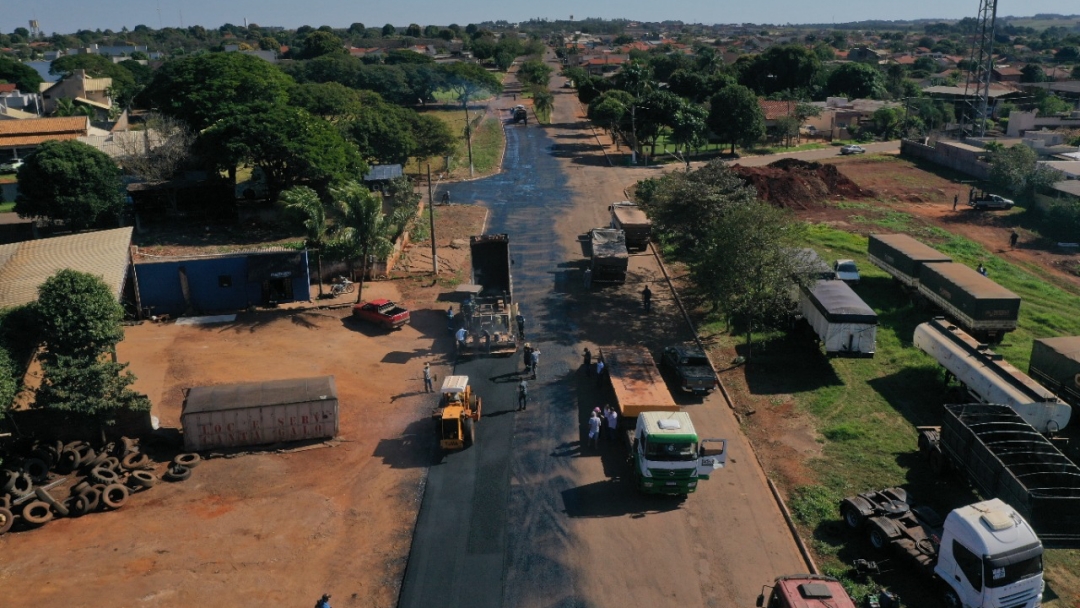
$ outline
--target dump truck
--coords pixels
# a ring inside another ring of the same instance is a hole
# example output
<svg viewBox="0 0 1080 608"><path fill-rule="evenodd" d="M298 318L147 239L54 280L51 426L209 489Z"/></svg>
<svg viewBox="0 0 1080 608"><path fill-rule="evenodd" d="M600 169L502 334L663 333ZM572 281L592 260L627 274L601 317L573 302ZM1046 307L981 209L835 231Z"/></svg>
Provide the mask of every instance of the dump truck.
<svg viewBox="0 0 1080 608"><path fill-rule="evenodd" d="M699 436L687 412L647 411L638 414L635 428L627 433L631 455L635 484L642 493L685 496L696 491L699 481L709 479L713 471L724 467L726 463L726 439L703 439Z"/></svg>
<svg viewBox="0 0 1080 608"><path fill-rule="evenodd" d="M647 249L651 238L652 223L643 210L636 204L629 201L619 201L610 205L609 210L611 214L610 228L625 231L627 248L641 250Z"/></svg>
<svg viewBox="0 0 1080 608"><path fill-rule="evenodd" d="M482 400L472 392L468 376L460 375L445 376L439 395L439 404L432 412L431 416L436 424L440 447L445 450L454 450L469 447L476 441L476 424L481 418Z"/></svg>
<svg viewBox="0 0 1080 608"><path fill-rule="evenodd" d="M876 331L878 320L876 313L844 281L838 280L817 281L813 286L800 286L800 308L802 316L819 338L828 356L845 356L872 357L876 349Z"/></svg>
<svg viewBox="0 0 1080 608"><path fill-rule="evenodd" d="M1029 365L1029 375L1043 386L1074 407L1080 407L1080 336L1035 339Z"/></svg>
<svg viewBox="0 0 1080 608"><path fill-rule="evenodd" d="M516 123L520 122L527 125L528 117L528 112L524 105L517 105L511 110L512 118L512 122L516 124Z"/></svg>
<svg viewBox="0 0 1080 608"><path fill-rule="evenodd" d="M922 243L907 235L899 234L871 234L869 238L868 257L872 263L882 269L903 285L909 288L917 289L920 279L921 270L924 265L933 263L952 262L952 258Z"/></svg>
<svg viewBox="0 0 1080 608"><path fill-rule="evenodd" d="M920 271L919 294L940 308L949 317L978 339L990 343L999 343L1006 333L1016 329L1021 301L1019 296L971 268L959 263L933 263L924 265Z"/></svg>
<svg viewBox="0 0 1080 608"><path fill-rule="evenodd" d="M991 499L955 509L943 519L931 508L916 504L903 488L896 487L845 498L840 503L841 516L848 527L865 531L873 548L878 551L890 552L911 565L938 586L948 608L1035 608L1040 605L1044 586L1042 564L1043 544L1021 514L1000 499Z"/></svg>
<svg viewBox="0 0 1080 608"><path fill-rule="evenodd" d="M626 241L625 233L621 230L602 228L597 228L590 231L591 253L590 267L592 271L592 281L596 283L621 283L625 282L629 258Z"/></svg>
<svg viewBox="0 0 1080 608"><path fill-rule="evenodd" d="M996 404L955 404L946 406L942 427L918 427L920 452L927 458L932 468L942 473L953 471L968 479L981 495L1000 499L1018 511L1030 524L1047 546L1080 548L1080 468L1059 451L1056 446L1008 406Z"/></svg>
<svg viewBox="0 0 1080 608"><path fill-rule="evenodd" d="M757 599L756 606L760 608L856 608L856 605L838 580L831 577L812 574L796 574L777 577L771 586L765 586Z"/></svg>
<svg viewBox="0 0 1080 608"><path fill-rule="evenodd" d="M975 401L1009 406L1029 424L1042 433L1054 433L1066 427L1070 420L1072 408L1052 393L1006 361L1002 357L944 318L939 317L915 327L913 345L932 357L960 383L962 389Z"/></svg>
<svg viewBox="0 0 1080 608"><path fill-rule="evenodd" d="M475 235L470 238L473 289L470 296L461 306L462 325L466 332L464 344L459 354L488 354L506 355L516 353L520 336L517 335L516 318L520 312L518 306L513 300L513 287L508 235L504 234Z"/></svg>

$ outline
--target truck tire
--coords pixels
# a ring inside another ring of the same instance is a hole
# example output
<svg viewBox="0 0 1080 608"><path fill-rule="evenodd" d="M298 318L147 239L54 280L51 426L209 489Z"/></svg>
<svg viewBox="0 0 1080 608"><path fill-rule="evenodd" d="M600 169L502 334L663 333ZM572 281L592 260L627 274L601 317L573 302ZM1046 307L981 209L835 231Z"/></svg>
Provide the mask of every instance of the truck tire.
<svg viewBox="0 0 1080 608"><path fill-rule="evenodd" d="M152 487L157 483L158 479L154 474L147 471L133 471L129 477L129 484L138 489L147 489Z"/></svg>
<svg viewBox="0 0 1080 608"><path fill-rule="evenodd" d="M101 491L94 487L90 487L80 494L80 497L85 499L87 504L86 508L86 512L92 512L97 510L100 504Z"/></svg>
<svg viewBox="0 0 1080 608"><path fill-rule="evenodd" d="M171 464L162 478L167 481L174 482L184 481L190 478L191 474L191 469L183 465Z"/></svg>
<svg viewBox="0 0 1080 608"><path fill-rule="evenodd" d="M471 418L466 418L463 425L463 441L466 448L473 445L475 438L475 421Z"/></svg>
<svg viewBox="0 0 1080 608"><path fill-rule="evenodd" d="M196 467L201 461L200 455L196 453L183 453L178 455L173 459L172 463L192 469Z"/></svg>
<svg viewBox="0 0 1080 608"><path fill-rule="evenodd" d="M34 527L38 527L45 524L53 518L53 513L49 504L44 502L35 500L27 503L23 508L22 513L23 520L29 525Z"/></svg>
<svg viewBox="0 0 1080 608"><path fill-rule="evenodd" d="M49 505L56 513L62 517L66 517L69 515L69 511L63 504L52 497L44 488L39 487L35 489L35 496L41 501Z"/></svg>
<svg viewBox="0 0 1080 608"><path fill-rule="evenodd" d="M127 454L123 457L120 463L121 468L128 471L140 470L144 469L150 464L150 460L148 456L137 452Z"/></svg>
<svg viewBox="0 0 1080 608"><path fill-rule="evenodd" d="M125 504L129 494L128 489L124 486L118 483L114 483L106 487L102 493L101 500L104 506L109 509L115 510L120 508Z"/></svg>
<svg viewBox="0 0 1080 608"><path fill-rule="evenodd" d="M58 472L67 473L72 471L77 468L80 458L78 452L73 449L65 447L61 453L58 461L57 468Z"/></svg>
<svg viewBox="0 0 1080 608"><path fill-rule="evenodd" d="M14 473L5 485L4 490L9 493L15 498L20 498L29 495L33 490L33 480L25 473L20 472Z"/></svg>
<svg viewBox="0 0 1080 608"><path fill-rule="evenodd" d="M121 459L136 451L135 440L125 436L121 438L121 443L119 451L117 455Z"/></svg>
<svg viewBox="0 0 1080 608"><path fill-rule="evenodd" d="M945 606L948 608L963 608L963 605L956 591L949 587L946 587L943 598Z"/></svg>
<svg viewBox="0 0 1080 608"><path fill-rule="evenodd" d="M888 547L889 541L888 535L877 525L873 522L870 522L868 536L871 546L876 550L883 551Z"/></svg>
<svg viewBox="0 0 1080 608"><path fill-rule="evenodd" d="M8 508L0 507L0 535L2 535L8 531L9 531L13 524L14 520L13 514Z"/></svg>
<svg viewBox="0 0 1080 608"><path fill-rule="evenodd" d="M72 487L71 492L74 495L78 495L84 493L84 491L90 488L91 484L87 481L83 480Z"/></svg>
<svg viewBox="0 0 1080 608"><path fill-rule="evenodd" d="M93 470L103 463L108 457L108 453L104 451L96 453L92 450L90 450L91 457L85 458L80 462L80 468Z"/></svg>
<svg viewBox="0 0 1080 608"><path fill-rule="evenodd" d="M929 465L932 471L939 476L944 476L948 474L949 469L949 465L943 453L939 450L930 451L929 458Z"/></svg>
<svg viewBox="0 0 1080 608"><path fill-rule="evenodd" d="M101 464L100 462L99 468L105 468L113 471L118 473L121 472L120 461L117 457L113 456L108 456Z"/></svg>
<svg viewBox="0 0 1080 608"><path fill-rule="evenodd" d="M844 504L841 508L841 515L848 528L853 529L858 529L864 524L865 518L859 510L852 505Z"/></svg>
<svg viewBox="0 0 1080 608"><path fill-rule="evenodd" d="M119 475L114 471L103 466L99 466L90 471L90 479L97 484L109 485L116 484L119 480Z"/></svg>
<svg viewBox="0 0 1080 608"><path fill-rule="evenodd" d="M90 503L87 496L80 495L70 497L66 504L69 511L69 516L73 518L81 517L87 514L90 510Z"/></svg>

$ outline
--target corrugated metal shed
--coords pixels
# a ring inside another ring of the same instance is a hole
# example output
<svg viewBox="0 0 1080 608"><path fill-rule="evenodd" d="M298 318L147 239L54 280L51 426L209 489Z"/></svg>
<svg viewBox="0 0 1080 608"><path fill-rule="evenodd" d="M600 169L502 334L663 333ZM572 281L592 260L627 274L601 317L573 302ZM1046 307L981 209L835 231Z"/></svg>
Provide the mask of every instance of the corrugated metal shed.
<svg viewBox="0 0 1080 608"><path fill-rule="evenodd" d="M283 405L331 399L337 400L336 386L333 376L316 377L198 387L191 388L184 403L183 414L188 414L265 406Z"/></svg>
<svg viewBox="0 0 1080 608"><path fill-rule="evenodd" d="M132 227L122 228L0 245L0 308L17 306L36 301L40 285L59 270L70 269L95 275L102 278L119 300L128 274Z"/></svg>

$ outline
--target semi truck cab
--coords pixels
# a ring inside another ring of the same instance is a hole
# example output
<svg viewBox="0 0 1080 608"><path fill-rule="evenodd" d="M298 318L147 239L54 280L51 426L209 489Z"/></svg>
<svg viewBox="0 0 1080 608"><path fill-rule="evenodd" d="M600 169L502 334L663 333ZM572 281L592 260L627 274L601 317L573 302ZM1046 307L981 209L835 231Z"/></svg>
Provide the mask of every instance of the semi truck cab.
<svg viewBox="0 0 1080 608"><path fill-rule="evenodd" d="M998 498L955 509L947 516L941 538L937 563L933 572L947 583L946 604L951 608L966 606L985 608L1001 606L1032 608L1040 606L1044 587L1042 556L1044 547L1027 522L1012 508Z"/></svg>
<svg viewBox="0 0 1080 608"><path fill-rule="evenodd" d="M696 491L698 481L709 479L712 472L726 465L726 439L700 439L688 414L684 412L642 412L638 417L631 444L634 475L639 489L643 492L653 494L685 495Z"/></svg>

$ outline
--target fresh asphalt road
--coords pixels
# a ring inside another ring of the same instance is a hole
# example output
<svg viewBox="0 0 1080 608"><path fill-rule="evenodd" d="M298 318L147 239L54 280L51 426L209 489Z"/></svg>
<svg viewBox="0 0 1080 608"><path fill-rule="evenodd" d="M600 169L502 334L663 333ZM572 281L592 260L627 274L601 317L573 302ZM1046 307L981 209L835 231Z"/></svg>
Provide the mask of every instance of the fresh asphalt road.
<svg viewBox="0 0 1080 608"><path fill-rule="evenodd" d="M475 446L452 454L430 469L399 603L402 608L457 607L493 607L503 605L504 561L508 539L507 521L512 440L515 432L518 373L523 369L521 351L513 357L464 359L457 362L454 373L468 375L475 390L483 398L483 416L478 426ZM486 179L449 187L453 201L482 203L491 209L485 233L509 233L513 263L514 296L527 320L526 338L541 345L539 380L530 381L531 404L528 416L559 401L557 378L568 371L552 368L558 351L568 349L574 327L560 320L565 317L557 302L552 300L552 286L564 281L554 222L542 219L558 217L561 207L570 205L571 195L557 162L550 153L551 142L543 129L520 125L506 128L507 141L502 173Z"/></svg>
<svg viewBox="0 0 1080 608"><path fill-rule="evenodd" d="M729 467L687 500L640 495L628 480L625 450L614 443L587 448L581 429L590 409L611 399L580 367L580 350L586 346L643 344L651 348L691 338L652 255L632 254L626 285L583 289L580 281L585 252L577 235L606 222L608 201L624 199L623 188L637 179L637 169L608 167L577 108L555 78L556 123L548 127L508 126L502 173L491 178L450 186L453 200L481 204L491 210L485 233L509 233L515 296L526 318L526 339L541 349L538 379L530 382L529 411L515 413L521 357L469 359L457 362L455 373L466 374L485 404L476 446L451 454L430 469L398 605L405 607L497 607L531 608L636 605L751 606L762 584L778 575L806 571L737 420L718 394L687 406L704 435L729 439ZM654 315L641 315L637 292L648 282L654 287Z"/></svg>

